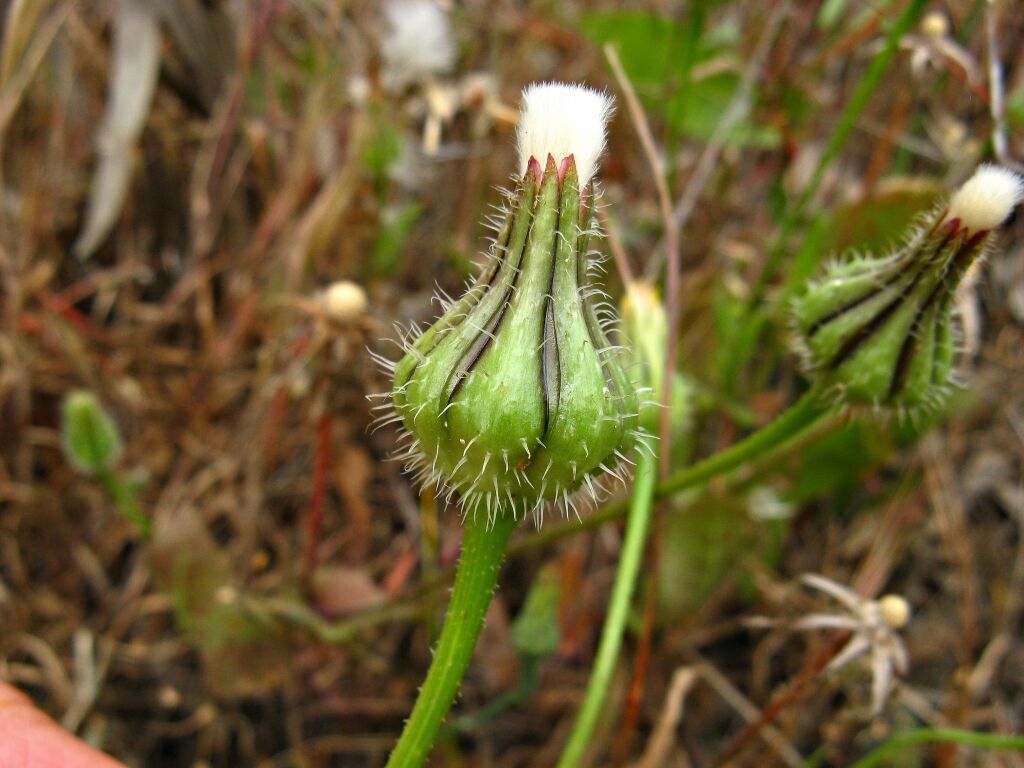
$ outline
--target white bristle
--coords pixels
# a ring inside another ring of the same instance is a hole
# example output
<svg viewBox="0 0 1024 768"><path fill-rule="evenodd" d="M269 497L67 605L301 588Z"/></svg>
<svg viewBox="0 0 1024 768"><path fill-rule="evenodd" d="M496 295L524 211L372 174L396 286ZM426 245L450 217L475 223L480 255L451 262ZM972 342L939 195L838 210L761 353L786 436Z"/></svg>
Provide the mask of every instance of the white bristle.
<svg viewBox="0 0 1024 768"><path fill-rule="evenodd" d="M1024 198L1024 180L1019 174L1000 166L988 164L979 167L973 176L958 189L951 198L946 219L958 218L965 228L974 232L990 230L1000 226L1009 216L1012 211Z"/></svg>
<svg viewBox="0 0 1024 768"><path fill-rule="evenodd" d="M581 190L589 182L596 170L598 159L605 145L606 125L613 108L611 96L582 85L550 82L529 85L523 92L523 106L517 133L520 170L523 174L532 156L543 166L549 153L559 163L570 154L574 156Z"/></svg>

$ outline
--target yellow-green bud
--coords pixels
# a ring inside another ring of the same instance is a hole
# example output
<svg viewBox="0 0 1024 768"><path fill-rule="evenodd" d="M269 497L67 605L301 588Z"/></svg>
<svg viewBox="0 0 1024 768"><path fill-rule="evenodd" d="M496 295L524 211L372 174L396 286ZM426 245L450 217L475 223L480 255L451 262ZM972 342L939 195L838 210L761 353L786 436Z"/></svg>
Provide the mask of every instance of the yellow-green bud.
<svg viewBox="0 0 1024 768"><path fill-rule="evenodd" d="M627 344L624 353L624 365L640 396L640 425L650 436L658 433L660 420L659 411L663 403L664 378L668 327L667 313L655 286L643 279L628 283L621 305L621 329ZM678 373L673 374L671 398L668 403L673 434L684 430L691 414L692 384Z"/></svg>

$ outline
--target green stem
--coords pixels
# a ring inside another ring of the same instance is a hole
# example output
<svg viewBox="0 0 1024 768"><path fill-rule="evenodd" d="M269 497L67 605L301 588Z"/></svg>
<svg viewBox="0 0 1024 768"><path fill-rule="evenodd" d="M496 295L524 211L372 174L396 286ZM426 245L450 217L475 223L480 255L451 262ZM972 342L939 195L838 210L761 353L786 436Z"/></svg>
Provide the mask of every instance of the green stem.
<svg viewBox="0 0 1024 768"><path fill-rule="evenodd" d="M779 456L789 455L798 447L819 439L845 422L842 413L829 408L821 396L812 391L772 422L722 453L711 456L697 464L675 473L655 488L654 495L657 500L694 487L719 475L725 474L748 462L760 469ZM306 629L326 643L336 643L348 640L359 630L388 621L405 619L420 615L423 596L438 589L451 578L451 570L445 569L430 577L398 602L374 608L337 622L327 622L310 611L288 601L272 601L271 609L283 620ZM625 517L628 502L620 501L608 505L586 516L580 521L546 525L543 529L521 538L508 548L508 554L514 556L545 547L559 540Z"/></svg>
<svg viewBox="0 0 1024 768"><path fill-rule="evenodd" d="M788 409L770 423L729 448L669 476L654 489L654 496L658 499L698 486L711 479L758 459L803 432L820 426L823 421L833 420L838 423L835 412L828 408L820 392L811 389ZM628 502L620 501L608 505L584 518L582 522L573 522L550 526L518 542L510 551L514 553L543 546L568 534L598 527L607 522L623 517Z"/></svg>
<svg viewBox="0 0 1024 768"><path fill-rule="evenodd" d="M671 475L657 487L657 495L661 497L699 485L710 479L758 458L761 454L791 437L799 431L810 426L823 412L822 396L818 391L812 389L770 423L729 448L713 455L694 465Z"/></svg>
<svg viewBox="0 0 1024 768"><path fill-rule="evenodd" d="M576 768L591 740L618 657L629 607L635 587L653 507L653 495L658 463L656 455L642 454L638 461L625 537L614 584L608 613L603 629L595 662L579 714L568 742L558 764L559 768Z"/></svg>
<svg viewBox="0 0 1024 768"><path fill-rule="evenodd" d="M1012 736L949 728L923 728L899 734L891 738L887 742L856 762L852 768L871 768L875 766L892 764L883 761L912 745L943 742L990 749L1003 749L1024 751L1024 736Z"/></svg>
<svg viewBox="0 0 1024 768"><path fill-rule="evenodd" d="M467 518L463 543L448 611L431 665L412 712L387 764L388 768L416 768L424 763L435 740L440 727L450 709L471 659L496 583L509 538L517 522L511 515L500 516L490 528L486 520Z"/></svg>
<svg viewBox="0 0 1024 768"><path fill-rule="evenodd" d="M152 522L139 505L134 491L131 486L113 471L108 469L102 469L97 476L103 486L111 496L121 513L131 522L135 525L144 541L148 540L152 533Z"/></svg>

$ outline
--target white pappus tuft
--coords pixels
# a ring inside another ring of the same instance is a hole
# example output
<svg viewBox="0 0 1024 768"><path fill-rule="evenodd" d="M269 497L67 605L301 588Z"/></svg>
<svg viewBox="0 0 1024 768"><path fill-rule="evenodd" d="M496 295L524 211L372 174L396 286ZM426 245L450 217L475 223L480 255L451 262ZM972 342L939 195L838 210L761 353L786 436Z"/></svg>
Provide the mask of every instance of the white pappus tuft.
<svg viewBox="0 0 1024 768"><path fill-rule="evenodd" d="M980 166L972 177L956 191L950 200L946 220L958 219L965 228L974 232L988 231L1000 226L1009 216L1015 207L1024 200L1024 180L1018 173L997 165L987 164Z"/></svg>
<svg viewBox="0 0 1024 768"><path fill-rule="evenodd" d="M450 72L454 66L456 51L449 17L446 11L432 0L389 0L383 6L386 29L381 52L384 61L386 78L392 87L400 87L411 81Z"/></svg>
<svg viewBox="0 0 1024 768"><path fill-rule="evenodd" d="M585 187L596 171L598 159L605 145L607 122L613 110L613 100L609 95L583 85L552 82L531 84L523 92L523 105L517 135L520 171L524 174L531 157L536 158L543 166L548 153L559 163L570 155L574 156L581 189Z"/></svg>

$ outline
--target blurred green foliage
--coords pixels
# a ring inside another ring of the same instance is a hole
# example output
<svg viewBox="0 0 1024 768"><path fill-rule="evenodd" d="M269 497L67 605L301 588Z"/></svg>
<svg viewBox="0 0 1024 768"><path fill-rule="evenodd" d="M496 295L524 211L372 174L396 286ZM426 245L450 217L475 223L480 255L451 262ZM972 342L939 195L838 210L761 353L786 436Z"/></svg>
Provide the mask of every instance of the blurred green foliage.
<svg viewBox="0 0 1024 768"><path fill-rule="evenodd" d="M112 419L92 392L76 389L66 395L62 404L62 443L67 460L78 470L89 475L99 475L113 469L120 459L123 448L122 440Z"/></svg>
<svg viewBox="0 0 1024 768"><path fill-rule="evenodd" d="M648 110L662 118L673 137L682 136L706 140L711 138L739 83L740 73L739 30L733 25L725 23L705 29L703 3L698 3L679 21L640 11L604 11L585 14L579 22L583 33L598 46L610 43L616 46L625 69ZM766 148L778 146L780 137L776 128L745 119L739 123L727 138L728 143L739 146Z"/></svg>

